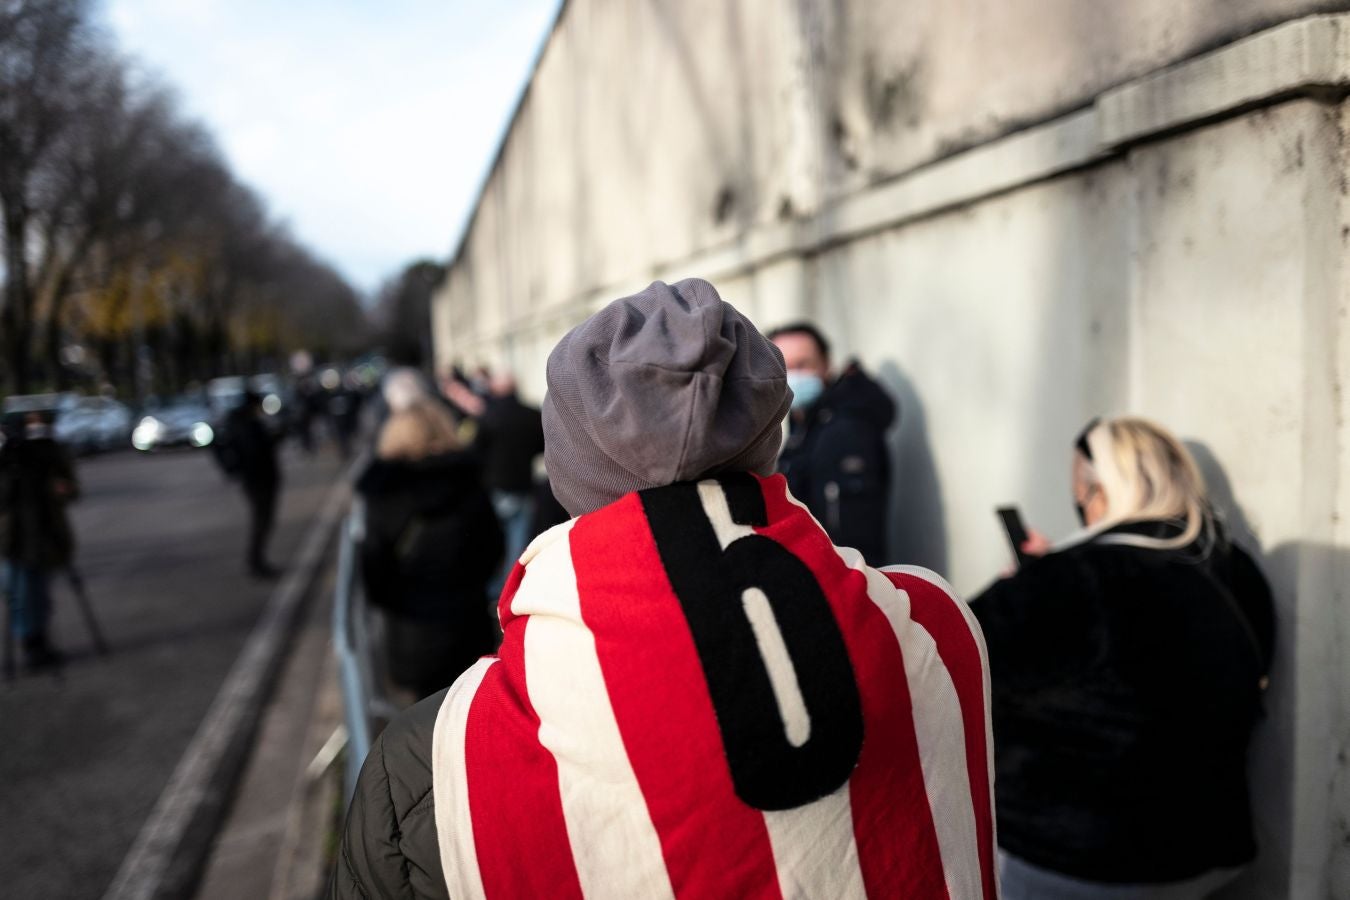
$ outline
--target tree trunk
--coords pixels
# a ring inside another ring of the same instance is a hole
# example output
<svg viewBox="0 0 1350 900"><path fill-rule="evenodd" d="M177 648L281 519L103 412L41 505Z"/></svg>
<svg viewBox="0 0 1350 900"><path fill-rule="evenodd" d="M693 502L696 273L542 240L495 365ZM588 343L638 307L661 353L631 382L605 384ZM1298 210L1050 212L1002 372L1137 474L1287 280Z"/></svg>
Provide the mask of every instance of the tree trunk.
<svg viewBox="0 0 1350 900"><path fill-rule="evenodd" d="M60 358L63 312L76 271L88 255L93 243L92 232L87 232L69 258L65 260L51 287L49 316L45 333L45 356L58 390L68 389L70 380Z"/></svg>
<svg viewBox="0 0 1350 900"><path fill-rule="evenodd" d="M29 388L29 341L31 332L32 295L26 252L27 215L21 203L6 203L4 207L6 269L5 300L2 322L4 332L8 339L4 351L8 357L11 393L26 393Z"/></svg>

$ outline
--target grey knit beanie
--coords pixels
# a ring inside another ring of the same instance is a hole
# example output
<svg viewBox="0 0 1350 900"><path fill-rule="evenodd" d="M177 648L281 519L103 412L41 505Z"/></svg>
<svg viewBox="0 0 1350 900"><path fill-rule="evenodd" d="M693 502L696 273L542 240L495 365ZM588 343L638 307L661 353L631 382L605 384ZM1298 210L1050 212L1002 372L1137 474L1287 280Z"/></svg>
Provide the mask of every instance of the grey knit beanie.
<svg viewBox="0 0 1350 900"><path fill-rule="evenodd" d="M780 351L706 281L691 278L671 285L656 281L641 293L612 302L562 337L547 361L547 393L542 407L546 461L552 491L573 517L600 508L633 491L735 470L771 474L781 440L780 426L792 400Z"/></svg>

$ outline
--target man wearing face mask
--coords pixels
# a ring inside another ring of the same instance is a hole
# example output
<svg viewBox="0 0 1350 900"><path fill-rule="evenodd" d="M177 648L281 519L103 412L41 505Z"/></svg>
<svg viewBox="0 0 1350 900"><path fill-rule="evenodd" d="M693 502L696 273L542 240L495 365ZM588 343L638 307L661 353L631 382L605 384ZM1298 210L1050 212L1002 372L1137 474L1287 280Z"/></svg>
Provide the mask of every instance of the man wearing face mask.
<svg viewBox="0 0 1350 900"><path fill-rule="evenodd" d="M890 470L884 434L896 418L896 404L876 381L867 376L856 361L850 361L839 375L832 374L829 343L812 323L797 322L774 329L768 336L783 354L788 373L788 384L793 393L788 436L779 459L778 470L787 477L791 493L805 504L837 545L856 548L869 560L888 560L886 525Z"/></svg>

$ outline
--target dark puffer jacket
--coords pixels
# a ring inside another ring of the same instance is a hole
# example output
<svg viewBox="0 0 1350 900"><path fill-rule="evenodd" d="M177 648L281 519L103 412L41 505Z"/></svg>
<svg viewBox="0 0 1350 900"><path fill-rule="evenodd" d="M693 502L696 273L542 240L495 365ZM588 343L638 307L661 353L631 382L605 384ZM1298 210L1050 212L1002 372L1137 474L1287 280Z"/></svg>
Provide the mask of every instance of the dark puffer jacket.
<svg viewBox="0 0 1350 900"><path fill-rule="evenodd" d="M1119 526L1091 541L1031 561L971 601L984 632L990 660L996 757L998 836L1001 848L1033 864L1085 880L1112 883L1176 882L1213 869L1240 866L1255 856L1246 773L1249 736L1260 715L1261 690L1274 642L1270 588L1249 555L1221 540L1207 553L1200 541L1179 552L1109 543L1116 534L1179 535L1172 523L1150 522Z"/></svg>
<svg viewBox="0 0 1350 900"><path fill-rule="evenodd" d="M855 548L875 566L888 562L886 527L890 466L884 435L896 418L896 404L878 383L865 374L856 363L850 363L802 417L791 416L789 434L780 456L778 470L786 476L792 495L804 502L837 545Z"/></svg>
<svg viewBox="0 0 1350 900"><path fill-rule="evenodd" d="M404 711L379 735L362 767L329 888L331 900L374 900L378 898L448 898L448 890L441 865L435 820L431 755L435 722L446 692L442 690Z"/></svg>

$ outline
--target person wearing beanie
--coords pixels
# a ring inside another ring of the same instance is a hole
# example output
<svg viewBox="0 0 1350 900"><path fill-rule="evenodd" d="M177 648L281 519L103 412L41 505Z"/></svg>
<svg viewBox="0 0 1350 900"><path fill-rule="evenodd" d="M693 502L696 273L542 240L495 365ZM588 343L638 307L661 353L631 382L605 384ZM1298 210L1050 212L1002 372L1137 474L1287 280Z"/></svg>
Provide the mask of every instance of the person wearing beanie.
<svg viewBox="0 0 1350 900"><path fill-rule="evenodd" d="M773 469L791 396L781 353L706 281L690 279L616 300L569 332L549 355L543 416L546 461L555 494L572 518L537 537L516 563L498 604L504 639L498 655L480 660L446 690L411 708L384 730L361 770L331 882L332 898L400 897L996 897L988 669L978 624L940 578L916 567L872 569L855 550L837 547Z"/></svg>

